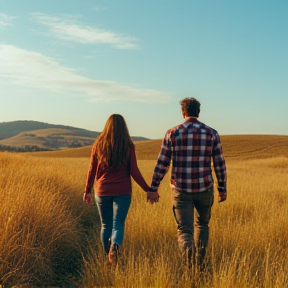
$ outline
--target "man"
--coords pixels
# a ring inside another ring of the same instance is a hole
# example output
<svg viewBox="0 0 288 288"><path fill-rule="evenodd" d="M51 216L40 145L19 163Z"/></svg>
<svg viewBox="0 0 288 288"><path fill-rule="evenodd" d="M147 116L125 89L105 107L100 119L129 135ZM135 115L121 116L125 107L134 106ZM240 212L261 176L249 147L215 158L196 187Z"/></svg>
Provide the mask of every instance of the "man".
<svg viewBox="0 0 288 288"><path fill-rule="evenodd" d="M154 172L150 191L147 197L152 204L158 201L159 195L157 191L161 181L167 172L172 160L171 186L173 197L173 212L178 228L178 239L179 247L187 264L191 267L192 263L202 266L208 242L209 226L208 226L211 215L211 209L213 202L213 182L211 164L213 159L214 169L218 182L219 202L225 201L227 196L226 192L226 168L219 136L217 131L198 121L198 117L200 112L200 102L194 98L186 98L180 101L182 108L182 112L185 122L172 128L167 131L163 140L161 149ZM194 207L198 216L194 225Z"/></svg>

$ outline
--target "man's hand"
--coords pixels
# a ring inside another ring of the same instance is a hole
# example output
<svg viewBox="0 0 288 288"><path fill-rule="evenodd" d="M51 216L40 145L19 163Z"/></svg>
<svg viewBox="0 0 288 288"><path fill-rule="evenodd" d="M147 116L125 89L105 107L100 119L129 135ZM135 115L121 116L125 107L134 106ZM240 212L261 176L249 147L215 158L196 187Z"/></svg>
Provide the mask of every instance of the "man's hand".
<svg viewBox="0 0 288 288"><path fill-rule="evenodd" d="M159 201L160 195L159 196L158 192L147 192L147 202L151 203L152 204Z"/></svg>
<svg viewBox="0 0 288 288"><path fill-rule="evenodd" d="M92 205L93 204L93 200L92 197L94 197L90 194L84 193L83 198L84 203L88 205Z"/></svg>
<svg viewBox="0 0 288 288"><path fill-rule="evenodd" d="M226 200L227 198L227 193L221 193L220 191L218 198L218 202L220 203Z"/></svg>

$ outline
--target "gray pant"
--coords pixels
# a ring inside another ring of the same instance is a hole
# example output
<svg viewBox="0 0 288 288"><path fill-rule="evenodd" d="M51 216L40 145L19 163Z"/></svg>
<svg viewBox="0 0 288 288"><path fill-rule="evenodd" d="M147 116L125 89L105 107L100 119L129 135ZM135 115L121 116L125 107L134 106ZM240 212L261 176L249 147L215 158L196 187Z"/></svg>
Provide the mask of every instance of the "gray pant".
<svg viewBox="0 0 288 288"><path fill-rule="evenodd" d="M213 204L214 197L213 190L213 186L206 191L197 193L187 193L179 192L174 189L172 190L173 202L173 212L177 225L179 249L187 259L189 261L195 262L199 265L201 265L204 259L208 242L209 232L209 221L211 217L211 208ZM194 224L194 206L197 213L197 219Z"/></svg>

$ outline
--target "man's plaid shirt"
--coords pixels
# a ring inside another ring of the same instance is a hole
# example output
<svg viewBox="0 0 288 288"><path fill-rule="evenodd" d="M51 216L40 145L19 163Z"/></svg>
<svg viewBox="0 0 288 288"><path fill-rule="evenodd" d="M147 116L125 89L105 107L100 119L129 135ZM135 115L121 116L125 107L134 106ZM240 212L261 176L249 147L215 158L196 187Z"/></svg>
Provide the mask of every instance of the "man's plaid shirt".
<svg viewBox="0 0 288 288"><path fill-rule="evenodd" d="M171 186L180 192L194 193L195 192L202 192L213 186L213 181L211 165L211 160L213 160L213 164L218 183L218 192L226 192L226 167L219 136L217 131L200 122L195 118L190 117L183 123L167 131L163 140L161 149L154 172L150 192L157 192L160 182L168 171L172 159L172 163Z"/></svg>

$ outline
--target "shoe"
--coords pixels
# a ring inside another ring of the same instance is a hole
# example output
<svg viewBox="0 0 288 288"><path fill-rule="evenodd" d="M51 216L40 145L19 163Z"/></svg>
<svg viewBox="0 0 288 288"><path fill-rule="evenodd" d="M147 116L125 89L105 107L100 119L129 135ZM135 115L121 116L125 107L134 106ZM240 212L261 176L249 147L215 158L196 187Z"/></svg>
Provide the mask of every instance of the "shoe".
<svg viewBox="0 0 288 288"><path fill-rule="evenodd" d="M183 252L182 253L182 264L189 269L192 269L193 266L195 266L195 249L192 247L187 247L185 251Z"/></svg>
<svg viewBox="0 0 288 288"><path fill-rule="evenodd" d="M108 241L107 246L105 246L105 256L108 256L110 250L111 244L111 238L109 238Z"/></svg>
<svg viewBox="0 0 288 288"><path fill-rule="evenodd" d="M116 266L118 261L119 249L119 245L115 243L111 245L110 248L108 255L108 263L114 266Z"/></svg>

